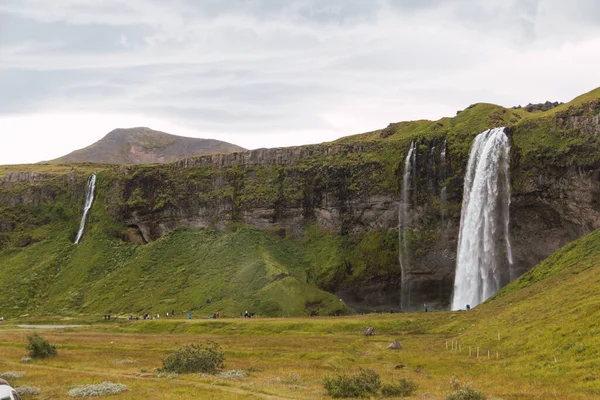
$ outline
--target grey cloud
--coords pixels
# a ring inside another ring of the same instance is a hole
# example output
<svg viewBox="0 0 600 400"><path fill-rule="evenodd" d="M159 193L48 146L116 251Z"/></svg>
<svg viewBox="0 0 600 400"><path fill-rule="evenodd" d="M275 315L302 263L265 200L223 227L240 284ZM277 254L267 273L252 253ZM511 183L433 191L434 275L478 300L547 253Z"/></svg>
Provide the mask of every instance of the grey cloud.
<svg viewBox="0 0 600 400"><path fill-rule="evenodd" d="M65 87L71 84L74 78L79 77L83 77L81 73L66 74L60 71L47 71L41 72L37 71L17 70L2 70L0 73L0 104L0 114L7 114L36 111L42 109L50 103L61 98Z"/></svg>
<svg viewBox="0 0 600 400"><path fill-rule="evenodd" d="M145 26L124 26L119 29L106 25L95 24L81 25L73 25L61 21L57 22L41 23L26 18L0 13L0 47L22 42L27 43L50 44L55 52L74 53L108 53L128 50L127 47L144 45L144 37L151 35L153 31L151 27ZM122 37L126 38L126 43L120 43Z"/></svg>
<svg viewBox="0 0 600 400"><path fill-rule="evenodd" d="M266 0L233 0L229 1L211 0L203 1L200 7L197 2L193 0L189 0L184 2L190 11L196 14L212 18L227 15L250 15L258 19L263 20L286 17L296 22L308 22L332 24L338 24L355 23L373 18L381 6L381 1L377 0L366 1L360 0L332 0L326 1L316 0L294 1Z"/></svg>
<svg viewBox="0 0 600 400"><path fill-rule="evenodd" d="M326 129L330 124L322 114L354 113L356 108L343 108L366 99L372 104L380 102L395 110L398 104L438 101L448 107L478 98L491 101L483 87L453 87L452 77L494 64L497 52L524 52L542 45L556 49L565 41L598 36L600 3L590 0L565 2L554 0L461 0L456 1L380 0L289 0L182 0L170 2L159 0L110 0L104 1L56 0L52 2L5 0L0 5L0 115L49 110L86 110L110 113L130 112L172 118L194 127L240 132L283 130L293 128ZM496 93L496 99L508 98L504 93Z"/></svg>

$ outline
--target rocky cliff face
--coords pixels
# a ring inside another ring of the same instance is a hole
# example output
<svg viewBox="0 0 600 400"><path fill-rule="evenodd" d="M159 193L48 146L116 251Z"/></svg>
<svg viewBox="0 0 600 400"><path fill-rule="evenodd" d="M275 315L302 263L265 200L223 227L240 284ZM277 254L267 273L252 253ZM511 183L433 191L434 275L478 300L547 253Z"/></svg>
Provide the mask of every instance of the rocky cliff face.
<svg viewBox="0 0 600 400"><path fill-rule="evenodd" d="M205 227L212 226L223 229L228 221L242 222L264 229L280 230L298 237L307 223L316 222L320 227L342 233L393 228L398 201L393 193L375 187L378 181L371 179L381 165L376 162L354 162L347 165L328 165L323 160L330 158L342 158L363 153L366 146L335 146L312 146L278 149L262 149L239 153L211 155L182 160L165 168L123 168L119 170L109 205L115 216L127 224L137 226L145 238L153 240L178 227Z"/></svg>
<svg viewBox="0 0 600 400"><path fill-rule="evenodd" d="M127 225L138 229L145 240L154 240L177 227L201 227L212 226L222 229L231 221L238 221L281 234L301 237L309 224L350 237L356 244L371 231L397 232L403 158L407 151L409 141L383 144L325 145L278 149L267 149L224 155L206 156L182 160L165 169L121 170L116 194L109 197L120 201L109 204L115 217ZM600 226L600 169L595 161L584 160L574 164L565 153L551 165L531 164L531 156L544 157L546 150L543 146L532 151L527 150L530 126L510 129L513 142L511 233L516 270L520 275L562 246ZM462 172L466 163L466 153L454 154L452 138L442 136L418 140L417 161L417 181L411 235L408 295L412 309L420 309L423 303L444 308L449 302L453 285L462 193ZM327 288L335 291L349 303L366 309L370 306L397 307L400 287L398 273L380 274L352 280L348 271L346 278ZM572 111L559 113L551 119L555 135L594 138L600 128L596 104L592 103L586 112ZM448 140L446 180L440 178L440 151L442 140ZM440 207L441 186L448 186L447 212L443 216ZM383 157L372 156L385 150ZM577 151L574 145L568 152Z"/></svg>
<svg viewBox="0 0 600 400"><path fill-rule="evenodd" d="M382 133L367 134L368 140L348 139L332 144L240 152L187 158L168 165L111 167L99 172L98 191L99 200L108 213L123 229L122 237L141 244L153 241L180 227L211 227L227 230L231 224L245 223L283 237L301 241L316 254L307 276L321 287L336 294L358 310L399 308L400 278L398 259L398 215L404 159L412 140L416 143L416 175L410 195L412 224L408 235L410 258L407 290L411 309L419 310L425 302L431 307L447 307L452 293L465 166L473 136L490 126L510 125L512 194L510 229L516 271L520 273L528 270L561 246L600 227L600 100L593 99L577 106L564 106L530 117L489 105L471 107L452 120L393 124ZM80 212L86 177L80 173L59 175L30 173L6 174L0 183L0 206L10 207L51 203L64 198L74 216ZM0 229L6 230L18 223L3 213ZM441 192L445 186L446 203L442 205ZM441 150L447 147L443 160Z"/></svg>

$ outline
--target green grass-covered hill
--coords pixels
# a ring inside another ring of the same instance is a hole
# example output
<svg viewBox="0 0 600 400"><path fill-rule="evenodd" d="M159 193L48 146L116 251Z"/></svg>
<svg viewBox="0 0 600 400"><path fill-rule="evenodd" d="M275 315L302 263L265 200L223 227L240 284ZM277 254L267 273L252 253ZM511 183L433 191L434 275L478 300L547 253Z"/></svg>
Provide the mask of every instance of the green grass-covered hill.
<svg viewBox="0 0 600 400"><path fill-rule="evenodd" d="M418 143L419 176L413 193L416 200L415 223L409 236L411 256L410 286L415 306L425 302L441 309L447 305L451 293L462 190L462 177L473 138L486 128L506 125L512 140L511 178L513 190L511 230L516 262L524 272L563 245L598 227L600 207L596 197L600 172L600 88L547 111L530 112L487 104L474 104L450 119L393 123L384 129L318 145L196 157L175 163L119 166L104 164L46 164L0 167L0 282L6 295L0 297L0 313L9 316L47 314L177 312L236 314L247 309L262 315L323 315L399 307L399 281L397 213L405 155L412 140ZM98 190L81 245L72 245L79 223L87 178L94 170L98 175ZM448 148L447 165L441 175L439 148L445 140ZM443 186L447 187L447 208L443 214L439 195Z"/></svg>

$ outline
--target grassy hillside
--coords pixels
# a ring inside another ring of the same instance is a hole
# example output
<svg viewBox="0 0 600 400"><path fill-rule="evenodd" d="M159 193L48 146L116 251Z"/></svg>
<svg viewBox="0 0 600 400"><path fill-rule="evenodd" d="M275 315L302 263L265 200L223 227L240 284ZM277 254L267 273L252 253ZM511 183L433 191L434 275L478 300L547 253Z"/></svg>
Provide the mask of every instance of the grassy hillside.
<svg viewBox="0 0 600 400"><path fill-rule="evenodd" d="M165 313L174 309L178 313L187 312L210 315L216 312L231 316L247 310L273 316L318 314L322 315L343 314L350 310L337 298L307 282L309 259L298 243L285 240L245 226L233 226L229 232L219 232L212 229L181 229L147 245L128 243L118 238L125 233L102 214L103 203L100 198L93 208L88 230L79 246L71 244L77 226L71 223L54 223L44 226L45 239L22 248L14 247L0 252L0 280L5 287L0 306L5 315L42 314L74 315L80 313L94 314L109 313ZM209 304L205 303L207 298L213 301Z"/></svg>
<svg viewBox="0 0 600 400"><path fill-rule="evenodd" d="M517 375L536 380L545 385L551 384L560 387L575 387L594 398L600 395L600 378L598 374L600 341L600 323L598 319L600 305L600 230L596 230L583 238L569 244L506 287L485 303L470 312L459 312L455 321L444 325L434 331L456 333L464 354L470 345L473 351L479 346L485 358L489 349L493 358L499 353L503 366Z"/></svg>

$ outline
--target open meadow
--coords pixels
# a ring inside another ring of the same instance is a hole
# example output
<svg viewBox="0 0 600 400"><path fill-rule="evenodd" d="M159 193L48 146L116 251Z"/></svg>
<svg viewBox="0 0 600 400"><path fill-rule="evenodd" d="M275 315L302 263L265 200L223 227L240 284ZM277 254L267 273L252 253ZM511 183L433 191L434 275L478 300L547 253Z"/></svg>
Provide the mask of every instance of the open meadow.
<svg viewBox="0 0 600 400"><path fill-rule="evenodd" d="M41 388L41 394L24 398L56 399L69 398L68 391L76 386L107 381L127 385L129 390L110 397L122 399L214 399L267 398L307 399L328 398L323 386L323 378L341 373L355 373L361 368L373 369L380 374L382 383L391 383L407 377L419 386L413 398L444 399L458 382L476 388L492 399L592 399L598 392L593 378L579 377L563 359L543 359L543 355L529 356L527 346L514 347L514 337L497 337L497 333L469 336L468 331L477 328L481 319L479 309L468 312L438 312L406 314L377 314L343 317L255 319L224 318L217 320L198 319L190 320L164 318L154 321L128 321L124 318L117 321L61 319L6 321L0 325L0 373L11 371L24 372L24 377L12 380L13 386L26 385ZM226 357L224 369L216 374L176 374L160 373L163 358L180 346L201 340L214 340L224 348ZM26 355L27 336L34 330L19 328L17 324L86 324L78 328L35 330L44 338L57 345L57 357L23 363L20 359ZM401 350L386 349L394 339L402 344ZM375 327L374 336L364 336L365 326ZM246 375L229 371L244 371Z"/></svg>

